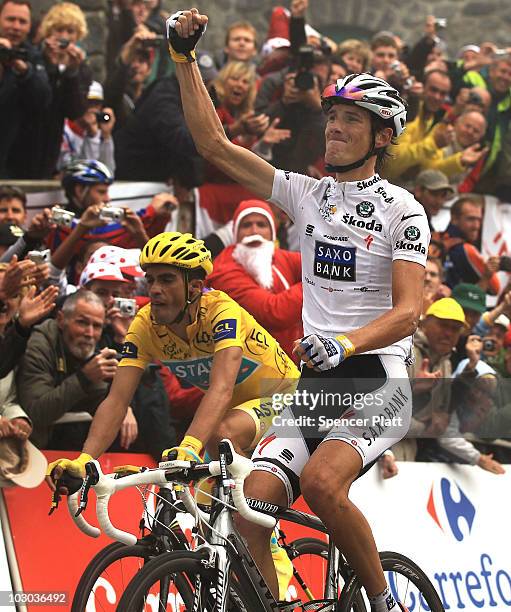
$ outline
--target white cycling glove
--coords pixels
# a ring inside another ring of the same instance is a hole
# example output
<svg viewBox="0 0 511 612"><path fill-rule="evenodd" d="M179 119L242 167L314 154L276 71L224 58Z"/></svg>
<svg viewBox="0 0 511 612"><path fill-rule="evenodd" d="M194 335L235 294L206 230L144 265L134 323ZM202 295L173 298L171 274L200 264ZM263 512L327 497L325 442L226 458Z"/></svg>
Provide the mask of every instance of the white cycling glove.
<svg viewBox="0 0 511 612"><path fill-rule="evenodd" d="M311 363L316 370L323 371L336 367L348 357L354 353L355 347L347 337L342 335L336 338L331 337L327 338L316 334L312 334L301 338L300 345L310 359Z"/></svg>

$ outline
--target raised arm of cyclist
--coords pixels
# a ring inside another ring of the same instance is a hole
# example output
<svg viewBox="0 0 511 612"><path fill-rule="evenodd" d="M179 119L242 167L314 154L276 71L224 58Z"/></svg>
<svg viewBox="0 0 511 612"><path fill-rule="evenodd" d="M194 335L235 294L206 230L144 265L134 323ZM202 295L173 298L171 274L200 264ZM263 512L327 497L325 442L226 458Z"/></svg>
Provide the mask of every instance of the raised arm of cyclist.
<svg viewBox="0 0 511 612"><path fill-rule="evenodd" d="M229 141L226 136L196 63L189 60L194 57L194 47L207 23L208 17L199 13L197 8L177 13L167 20L167 31L171 55L176 64L176 73L180 86L185 118L199 154L213 163L233 179L266 200L271 196L275 169L268 163L250 151Z"/></svg>

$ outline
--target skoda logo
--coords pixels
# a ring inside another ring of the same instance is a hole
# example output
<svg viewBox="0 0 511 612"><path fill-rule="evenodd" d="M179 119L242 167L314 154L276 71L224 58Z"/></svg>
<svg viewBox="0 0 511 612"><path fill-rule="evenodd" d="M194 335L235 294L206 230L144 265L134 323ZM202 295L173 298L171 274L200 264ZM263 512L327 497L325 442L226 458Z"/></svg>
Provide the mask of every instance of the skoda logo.
<svg viewBox="0 0 511 612"><path fill-rule="evenodd" d="M367 218L371 216L373 213L375 209L374 204L368 201L364 201L358 204L357 203L356 209L357 215L363 218Z"/></svg>
<svg viewBox="0 0 511 612"><path fill-rule="evenodd" d="M404 230L404 235L407 240L414 241L418 240L420 236L420 232L418 228L414 226L410 226Z"/></svg>

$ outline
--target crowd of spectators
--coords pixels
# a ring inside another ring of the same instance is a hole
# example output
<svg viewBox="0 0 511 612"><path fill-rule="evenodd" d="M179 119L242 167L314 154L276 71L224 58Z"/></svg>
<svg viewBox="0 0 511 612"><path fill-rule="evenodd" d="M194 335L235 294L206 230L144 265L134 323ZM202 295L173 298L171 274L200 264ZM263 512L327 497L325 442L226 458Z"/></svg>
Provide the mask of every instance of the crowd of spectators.
<svg viewBox="0 0 511 612"><path fill-rule="evenodd" d="M0 367L0 437L29 437L39 448L80 449L97 405L104 399L117 366L123 338L138 308L148 301L137 255L147 240L165 228L182 206L192 210L191 229L211 249L216 261L208 284L226 292L257 318L291 356L293 341L301 336L302 281L298 239L292 223L281 211L258 199L200 158L184 121L178 83L164 43L164 16L157 0L111 1L104 82L95 81L81 41L87 36L87 21L79 6L68 1L53 5L36 25L28 0L3 0L0 4L0 196L0 341L4 357ZM306 24L307 0L292 0L289 7L274 8L265 38L246 20L227 25L223 49L201 49L196 59L228 138L285 170L324 177L324 120L320 94L327 84L353 72L368 71L383 78L399 90L408 103L408 128L394 143L380 175L410 190L425 209L432 233L424 287L423 317L415 337L415 361L409 372L413 381L414 411L410 435L393 450L398 459L466 462L499 474L511 455L511 395L505 381L511 377L511 287L505 278L511 262L506 253L488 257L482 246L483 217L488 195L509 202L511 175L511 49L498 49L494 43L469 44L448 54L442 20L427 16L422 38L406 42L390 31L376 32L371 40L332 41ZM203 393L183 385L157 362L145 374L112 449L134 449L158 455L184 430ZM174 191L156 194L141 211L111 204L108 187L116 180L168 182ZM25 193L8 181L58 178L66 200L29 218ZM450 222L440 227L437 216L448 207ZM386 456L387 475L395 473Z"/></svg>

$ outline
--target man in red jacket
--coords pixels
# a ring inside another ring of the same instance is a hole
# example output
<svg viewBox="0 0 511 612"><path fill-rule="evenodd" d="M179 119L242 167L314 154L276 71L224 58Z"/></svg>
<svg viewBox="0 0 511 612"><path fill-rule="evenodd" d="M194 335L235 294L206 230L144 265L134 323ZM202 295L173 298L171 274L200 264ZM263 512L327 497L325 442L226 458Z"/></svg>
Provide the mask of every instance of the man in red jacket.
<svg viewBox="0 0 511 612"><path fill-rule="evenodd" d="M254 316L257 321L276 339L288 355L292 357L293 342L302 336L301 310L302 306L301 258L299 253L280 249L274 242L276 238L275 219L270 207L265 201L252 199L241 202L234 213L233 228L235 243L223 250L215 260L214 272L207 279L210 286L223 291Z"/></svg>

